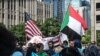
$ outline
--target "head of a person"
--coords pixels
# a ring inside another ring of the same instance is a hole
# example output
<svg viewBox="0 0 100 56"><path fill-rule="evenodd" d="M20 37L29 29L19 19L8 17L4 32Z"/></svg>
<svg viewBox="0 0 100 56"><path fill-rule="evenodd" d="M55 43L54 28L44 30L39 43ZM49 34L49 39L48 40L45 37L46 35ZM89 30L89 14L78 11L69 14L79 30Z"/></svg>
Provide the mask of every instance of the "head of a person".
<svg viewBox="0 0 100 56"><path fill-rule="evenodd" d="M76 40L74 41L74 45L76 48L80 48L81 49L82 48L81 41L80 40Z"/></svg>
<svg viewBox="0 0 100 56"><path fill-rule="evenodd" d="M59 45L55 46L54 49L55 53L60 53L63 48Z"/></svg>
<svg viewBox="0 0 100 56"><path fill-rule="evenodd" d="M44 45L42 43L38 43L36 47L36 52L42 52L43 51Z"/></svg>
<svg viewBox="0 0 100 56"><path fill-rule="evenodd" d="M5 26L0 25L0 55L3 56L10 56L13 52L16 46L16 38L15 40L16 37L8 30L4 27Z"/></svg>
<svg viewBox="0 0 100 56"><path fill-rule="evenodd" d="M48 44L49 48L53 48L54 47L53 42L54 41L49 41Z"/></svg>
<svg viewBox="0 0 100 56"><path fill-rule="evenodd" d="M32 47L33 45L33 48L36 48L36 43L33 43Z"/></svg>
<svg viewBox="0 0 100 56"><path fill-rule="evenodd" d="M64 42L63 40L63 46L64 48L68 47L68 43L66 39Z"/></svg>
<svg viewBox="0 0 100 56"><path fill-rule="evenodd" d="M28 47L32 47L33 45L34 44L30 43L29 42Z"/></svg>
<svg viewBox="0 0 100 56"><path fill-rule="evenodd" d="M74 47L74 40L70 40L72 41L69 41L69 47Z"/></svg>

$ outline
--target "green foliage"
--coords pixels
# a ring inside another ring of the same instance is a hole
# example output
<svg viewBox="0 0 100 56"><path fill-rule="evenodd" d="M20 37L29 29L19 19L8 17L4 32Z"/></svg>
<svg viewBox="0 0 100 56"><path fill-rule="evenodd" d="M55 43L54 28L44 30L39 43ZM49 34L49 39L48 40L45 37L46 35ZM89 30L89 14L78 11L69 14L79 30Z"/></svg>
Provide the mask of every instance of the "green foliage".
<svg viewBox="0 0 100 56"><path fill-rule="evenodd" d="M43 24L41 24L37 22L39 24L37 24L41 30L43 34L43 35L48 36L54 36L58 34L59 34L60 27L60 23L58 22L56 22L58 21L52 18L48 18L48 20L47 18Z"/></svg>
<svg viewBox="0 0 100 56"><path fill-rule="evenodd" d="M90 43L91 39L91 29L89 29L85 32L87 33L83 36L82 37L82 42L83 44L87 44Z"/></svg>
<svg viewBox="0 0 100 56"><path fill-rule="evenodd" d="M60 23L56 21L56 20L52 18L50 18L46 19L46 20L42 25L40 21L37 21L35 22L37 26L40 30L41 32L42 30L43 35L47 37L48 36L54 36L58 34L59 34L60 27ZM10 30L17 38L19 41L24 42L25 40L25 31L24 33L25 29L24 27L25 25L24 24L21 24L13 26L12 27Z"/></svg>
<svg viewBox="0 0 100 56"><path fill-rule="evenodd" d="M11 26L13 27L9 30L17 37L18 41L24 42L25 40L25 34L24 30L25 32L24 28L24 24L18 24L20 25Z"/></svg>
<svg viewBox="0 0 100 56"><path fill-rule="evenodd" d="M5 28L5 25L2 23L0 23L0 27L1 26Z"/></svg>
<svg viewBox="0 0 100 56"><path fill-rule="evenodd" d="M97 45L99 45L100 47L100 30L98 30L96 31L97 41Z"/></svg>

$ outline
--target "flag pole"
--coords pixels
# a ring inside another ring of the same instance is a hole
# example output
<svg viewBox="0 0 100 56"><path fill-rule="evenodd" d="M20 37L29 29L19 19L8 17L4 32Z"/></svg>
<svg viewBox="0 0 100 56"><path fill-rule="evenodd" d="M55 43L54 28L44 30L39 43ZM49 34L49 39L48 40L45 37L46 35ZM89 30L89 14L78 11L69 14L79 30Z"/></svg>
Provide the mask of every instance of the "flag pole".
<svg viewBox="0 0 100 56"><path fill-rule="evenodd" d="M64 19L69 7L72 1L73 0L70 0L68 4L68 8L66 5L67 9L65 12L65 15L64 14L63 20L64 22ZM60 30L59 34L61 34L61 27ZM62 27L62 24L61 25Z"/></svg>
<svg viewBox="0 0 100 56"><path fill-rule="evenodd" d="M66 5L67 9L66 11L65 9L65 14L63 18L63 22L65 18L65 16L66 14L72 1L73 0L70 0L68 4L68 8ZM61 27L60 30L59 35L62 35L61 31ZM62 27L62 24L61 25Z"/></svg>

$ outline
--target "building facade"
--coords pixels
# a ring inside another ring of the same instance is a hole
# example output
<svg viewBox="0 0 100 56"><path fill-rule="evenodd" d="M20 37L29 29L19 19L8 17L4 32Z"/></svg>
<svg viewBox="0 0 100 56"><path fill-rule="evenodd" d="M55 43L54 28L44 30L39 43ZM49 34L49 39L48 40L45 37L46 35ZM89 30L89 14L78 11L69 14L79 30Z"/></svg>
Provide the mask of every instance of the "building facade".
<svg viewBox="0 0 100 56"><path fill-rule="evenodd" d="M30 16L32 19L37 20L41 20L39 21L44 22L46 18L54 17L53 16L53 9L52 4L46 4L43 2L42 2L35 0L0 0L0 22L3 23L4 23L4 25L8 28L14 25L16 25L24 22L24 16L25 18L24 13L25 12L27 12Z"/></svg>
<svg viewBox="0 0 100 56"><path fill-rule="evenodd" d="M63 18L63 14L62 7L62 0L58 0L57 3L57 20L60 22L62 22Z"/></svg>
<svg viewBox="0 0 100 56"><path fill-rule="evenodd" d="M53 5L53 17L55 18L60 22L62 22L63 18L63 8L65 7L62 7L66 4L62 3L65 1L63 0L41 0L45 2L45 3L49 3L47 4L52 3Z"/></svg>
<svg viewBox="0 0 100 56"><path fill-rule="evenodd" d="M63 19L64 17L66 12L68 8L69 4L76 10L78 11L81 6L81 0L63 0L63 6L64 4L62 11L63 9Z"/></svg>
<svg viewBox="0 0 100 56"><path fill-rule="evenodd" d="M90 13L91 8L90 5L89 1L83 0L85 1L81 1L81 7L79 7L78 12L85 20L85 21L87 25L89 30L91 28L91 24Z"/></svg>
<svg viewBox="0 0 100 56"><path fill-rule="evenodd" d="M97 41L97 38L99 37L100 39L100 36L99 36L97 36L97 32L100 31L100 0L91 0L91 41Z"/></svg>

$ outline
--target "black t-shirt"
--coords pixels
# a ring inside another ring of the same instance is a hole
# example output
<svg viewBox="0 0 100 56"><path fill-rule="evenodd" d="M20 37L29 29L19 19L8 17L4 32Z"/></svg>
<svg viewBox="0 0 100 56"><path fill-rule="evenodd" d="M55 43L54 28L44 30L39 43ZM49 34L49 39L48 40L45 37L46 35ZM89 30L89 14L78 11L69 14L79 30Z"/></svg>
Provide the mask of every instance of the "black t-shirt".
<svg viewBox="0 0 100 56"><path fill-rule="evenodd" d="M65 48L59 53L63 56L81 56L81 55L78 50L77 48L67 47L69 48Z"/></svg>

